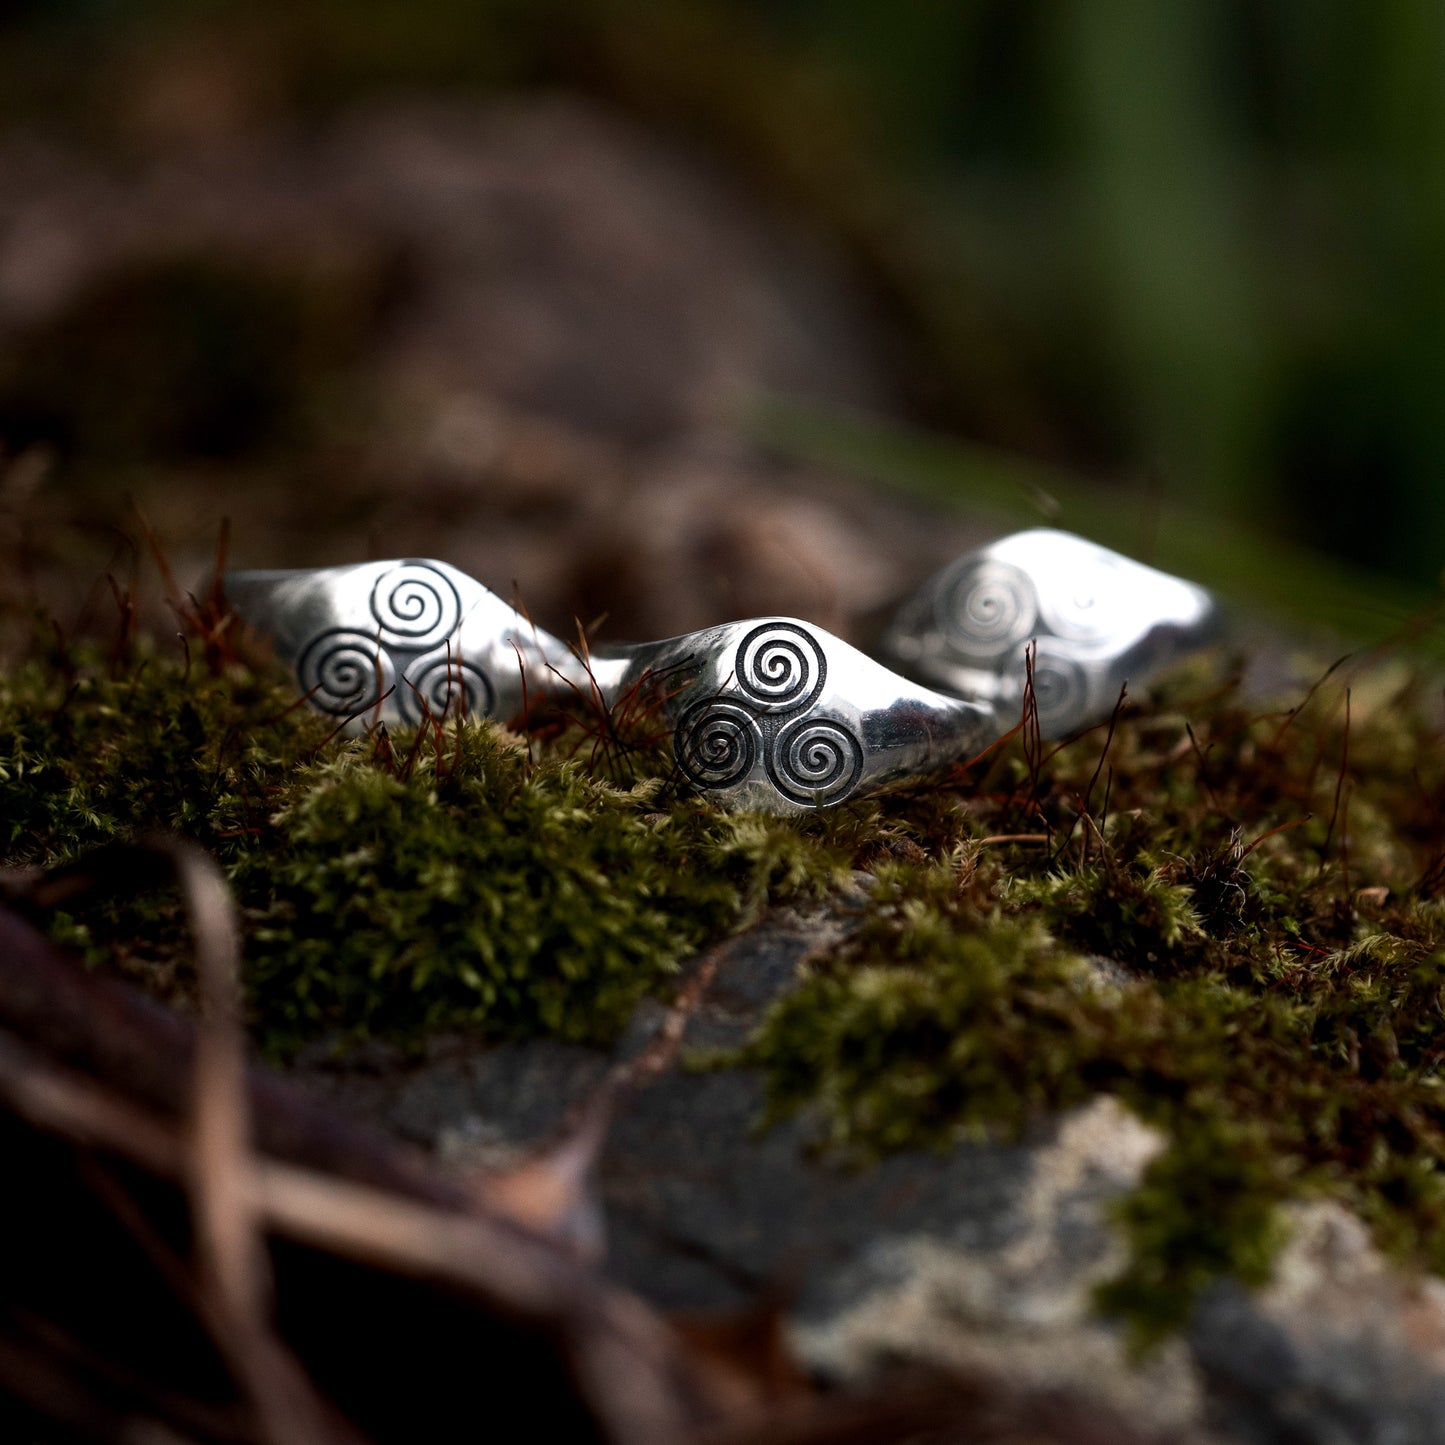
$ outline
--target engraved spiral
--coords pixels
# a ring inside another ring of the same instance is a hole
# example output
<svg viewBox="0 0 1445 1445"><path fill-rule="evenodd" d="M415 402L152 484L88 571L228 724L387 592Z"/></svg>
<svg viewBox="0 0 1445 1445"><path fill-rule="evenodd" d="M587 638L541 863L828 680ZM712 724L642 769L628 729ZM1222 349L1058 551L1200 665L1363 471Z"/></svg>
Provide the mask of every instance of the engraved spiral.
<svg viewBox="0 0 1445 1445"><path fill-rule="evenodd" d="M753 714L735 703L719 699L711 699L688 710L679 721L674 733L674 752L680 770L697 788L720 789L735 785L751 772L756 763L758 748L758 729Z"/></svg>
<svg viewBox="0 0 1445 1445"><path fill-rule="evenodd" d="M298 660L297 673L300 685L316 707L337 716L350 716L362 713L378 704L395 683L395 672L390 657L374 638L358 632L336 629L318 635L307 647Z"/></svg>
<svg viewBox="0 0 1445 1445"><path fill-rule="evenodd" d="M454 633L460 619L461 603L455 586L437 569L421 563L405 563L390 569L377 579L371 594L371 612L381 629L382 640L393 645L419 649L433 646Z"/></svg>
<svg viewBox="0 0 1445 1445"><path fill-rule="evenodd" d="M481 668L451 653L442 652L425 655L415 660L407 670L398 693L402 715L410 723L420 722L424 714L436 719L461 715L476 717L492 715L495 707L495 692L489 678Z"/></svg>
<svg viewBox="0 0 1445 1445"><path fill-rule="evenodd" d="M863 768L863 748L856 736L840 724L822 719L801 718L781 729L774 739L768 755L768 773L778 791L795 802L815 806L825 806L843 801L857 786Z"/></svg>
<svg viewBox="0 0 1445 1445"><path fill-rule="evenodd" d="M937 617L949 640L967 654L998 654L1030 635L1035 624L1037 605L1033 584L1021 569L999 561L981 560L969 564L943 583Z"/></svg>
<svg viewBox="0 0 1445 1445"><path fill-rule="evenodd" d="M747 696L766 707L770 713L785 713L798 710L812 703L821 692L826 679L827 665L823 649L811 633L800 625L786 622L772 622L756 627L745 636L738 648L735 672L737 686Z"/></svg>
<svg viewBox="0 0 1445 1445"><path fill-rule="evenodd" d="M1057 648L1040 643L1034 665L1033 680L1040 725L1045 734L1057 735L1077 726L1089 713L1089 681L1085 665Z"/></svg>
<svg viewBox="0 0 1445 1445"><path fill-rule="evenodd" d="M1122 576L1118 561L1101 555L1079 562L1067 569L1062 569L1040 589L1040 609L1044 623L1057 636L1082 643L1099 643L1120 630L1125 621L1122 609L1128 603L1129 579Z"/></svg>

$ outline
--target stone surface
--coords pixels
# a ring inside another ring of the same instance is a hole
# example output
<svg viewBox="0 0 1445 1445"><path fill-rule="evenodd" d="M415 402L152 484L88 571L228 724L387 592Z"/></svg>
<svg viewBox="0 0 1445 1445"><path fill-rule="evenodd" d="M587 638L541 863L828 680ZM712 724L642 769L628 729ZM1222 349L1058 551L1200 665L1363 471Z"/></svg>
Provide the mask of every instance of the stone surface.
<svg viewBox="0 0 1445 1445"><path fill-rule="evenodd" d="M844 1384L878 1383L896 1370L921 1366L995 1373L1031 1389L1076 1391L1112 1409L1152 1439L1261 1445L1434 1445L1445 1437L1445 1283L1411 1277L1381 1259L1361 1224L1336 1206L1317 1202L1291 1210L1289 1242L1272 1285L1255 1296L1227 1283L1208 1293L1185 1335L1140 1358L1091 1307L1091 1292L1124 1258L1109 1207L1135 1185L1162 1141L1113 1099L1104 1097L1011 1143L963 1143L946 1152L900 1154L868 1167L849 1167L816 1154L806 1119L759 1132L761 1080L746 1071L695 1069L686 1059L739 1042L809 954L848 926L837 917L775 919L725 949L685 1033L683 1060L619 1105L598 1171L611 1274L663 1308L689 1311L740 1308L769 1295L784 1299L797 1356L819 1377ZM568 1118L653 1041L668 1010L648 1001L613 1053L546 1042L481 1047L459 1038L435 1042L427 1060L406 1067L386 1058L301 1069L316 1085L465 1170L511 1165L555 1137Z"/></svg>
<svg viewBox="0 0 1445 1445"><path fill-rule="evenodd" d="M1071 1387L1101 1398L1142 1427L1173 1432L1198 1425L1201 1391L1186 1346L1174 1341L1142 1362L1132 1362L1116 1330L1097 1320L1091 1307L1090 1292L1123 1262L1122 1246L1107 1222L1106 1206L1132 1187L1160 1146L1159 1138L1110 1098L1099 1098L1027 1148L1027 1167L1009 1196L996 1202L1010 1223L1006 1240L981 1242L970 1225L970 1200L954 1197L955 1214L941 1227L896 1232L885 1225L830 1286L835 1308L802 1314L796 1333L805 1359L828 1374L847 1379L874 1378L900 1360L919 1361L947 1368L987 1368L1034 1387ZM968 1159L974 1149L955 1151Z"/></svg>
<svg viewBox="0 0 1445 1445"><path fill-rule="evenodd" d="M1334 1204L1319 1202L1290 1209L1291 1238L1270 1286L1253 1299L1233 1286L1221 1286L1205 1301L1191 1327L1188 1340L1207 1384L1214 1420L1244 1442L1308 1441L1328 1445L1425 1445L1445 1439L1445 1283L1434 1277L1411 1277L1389 1265L1372 1245L1361 1222Z"/></svg>

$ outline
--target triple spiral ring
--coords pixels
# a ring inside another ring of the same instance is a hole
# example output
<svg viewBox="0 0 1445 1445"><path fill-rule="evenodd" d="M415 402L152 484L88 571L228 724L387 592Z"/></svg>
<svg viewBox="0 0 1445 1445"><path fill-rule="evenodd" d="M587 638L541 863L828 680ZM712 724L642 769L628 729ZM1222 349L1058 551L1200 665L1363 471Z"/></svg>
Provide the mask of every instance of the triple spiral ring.
<svg viewBox="0 0 1445 1445"><path fill-rule="evenodd" d="M822 693L827 677L826 655L816 638L805 627L789 622L771 622L754 627L737 646L733 675L734 689L693 705L682 714L674 731L674 751L680 771L697 787L711 791L737 787L753 773L761 755L768 779L781 795L803 806L823 806L844 800L859 783L864 761L862 743L839 721L805 715Z"/></svg>
<svg viewBox="0 0 1445 1445"><path fill-rule="evenodd" d="M492 712L496 695L487 674L473 662L461 658L454 646L437 647L453 638L461 620L461 600L454 584L438 570L423 563L403 563L386 571L374 582L369 607L377 626L374 633L334 627L311 639L296 663L300 684L317 707L335 716L357 716L379 705L389 693L394 693L403 719L410 723L463 711L478 716Z"/></svg>

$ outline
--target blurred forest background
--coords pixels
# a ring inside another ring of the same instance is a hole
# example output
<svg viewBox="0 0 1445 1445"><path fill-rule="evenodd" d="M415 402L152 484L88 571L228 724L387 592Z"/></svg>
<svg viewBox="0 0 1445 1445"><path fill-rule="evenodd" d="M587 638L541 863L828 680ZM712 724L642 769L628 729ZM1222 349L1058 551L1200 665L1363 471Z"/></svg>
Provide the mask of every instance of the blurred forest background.
<svg viewBox="0 0 1445 1445"><path fill-rule="evenodd" d="M805 611L842 629L973 535L922 522L881 569L863 553L884 527L856 500L851 532L828 511L851 475L1004 524L1051 518L1292 616L1378 637L1438 592L1445 553L1445 14L1428 0L915 0L11 0L0 11L0 441L10 466L0 508L16 573L70 572L111 543L39 539L47 520L81 535L124 525L120 498L135 498L182 559L205 552L224 513L246 564L336 561L363 551L440 551L502 589L515 577L544 614L610 612L618 631L698 626L724 607ZM695 521L745 504L797 539L755 588L759 534ZM645 600L701 564L727 581L693 606ZM549 560L566 537L587 539L564 578ZM639 517L660 528L653 552L634 557Z"/></svg>

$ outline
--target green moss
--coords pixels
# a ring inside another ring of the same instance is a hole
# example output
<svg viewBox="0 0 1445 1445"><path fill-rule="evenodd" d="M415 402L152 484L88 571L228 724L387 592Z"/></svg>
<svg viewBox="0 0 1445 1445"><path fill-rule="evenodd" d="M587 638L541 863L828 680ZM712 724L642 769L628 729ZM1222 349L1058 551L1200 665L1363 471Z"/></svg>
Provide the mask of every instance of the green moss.
<svg viewBox="0 0 1445 1445"><path fill-rule="evenodd" d="M193 836L215 852L231 878L245 921L246 985L258 1037L267 1051L283 1053L317 1034L408 1036L435 1025L602 1040L616 1032L644 992L664 988L683 958L707 940L748 924L771 901L822 893L835 882L845 855L770 819L735 817L663 792L654 758L651 780L620 788L594 776L561 745L537 751L488 723L346 741L295 701L289 689L237 668L218 678L187 675L181 660L151 657L114 675L94 666L75 669L68 683L52 669L23 670L0 691L0 837L11 864L61 862L99 844L157 827ZM54 935L172 997L187 997L180 926L172 898L99 900L50 921Z"/></svg>
<svg viewBox="0 0 1445 1445"><path fill-rule="evenodd" d="M1266 1129L1222 1114L1206 1113L1175 1132L1173 1144L1149 1167L1139 1187L1123 1201L1116 1214L1132 1239L1132 1257L1122 1271L1096 1291L1096 1302L1107 1313L1127 1320L1136 1343L1145 1346L1185 1324L1198 1295L1222 1276L1231 1276L1249 1287L1266 1284L1284 1233L1276 1206L1281 1196L1279 1162Z"/></svg>
<svg viewBox="0 0 1445 1445"><path fill-rule="evenodd" d="M281 786L298 761L322 745L330 729L318 716L295 706L294 690L283 681L238 670L217 679L178 656L150 656L112 668L93 658L80 663L61 657L32 662L0 682L0 852L11 865L59 863L138 831L158 829L186 834L225 857L249 833L263 826Z"/></svg>
<svg viewBox="0 0 1445 1445"><path fill-rule="evenodd" d="M1112 959L1127 958L1152 966L1173 955L1185 942L1203 937L1203 928L1194 904L1194 889L1176 881L1170 869L1136 861L1119 865L1110 860L1103 864L1013 879L1004 897L1016 907L1034 909L1049 917L1054 933L1077 948Z"/></svg>
<svg viewBox="0 0 1445 1445"><path fill-rule="evenodd" d="M365 742L347 745L293 777L272 817L266 847L247 850L233 876L252 921L249 972L252 999L273 1035L302 1037L324 1027L405 1033L443 1023L596 1040L614 1035L644 992L664 986L682 958L709 939L748 922L768 899L813 887L829 873L788 834L776 840L767 829L679 801L659 814L657 782L623 791L592 779L573 760L534 766L524 746L485 725L462 728L448 753L425 752L406 778L378 769Z"/></svg>
<svg viewBox="0 0 1445 1445"><path fill-rule="evenodd" d="M822 1104L833 1144L873 1151L923 1142L940 1143L995 1123L1020 1128L1035 1112L1087 1097L1071 1058L1043 1045L1052 1033L1069 1036L1068 1010L1090 1007L1096 996L1087 967L1057 950L1038 923L979 910L960 886L955 865L894 863L880 868L873 897L857 932L772 1009L743 1059L767 1067L769 1112L775 1118L810 1102Z"/></svg>

